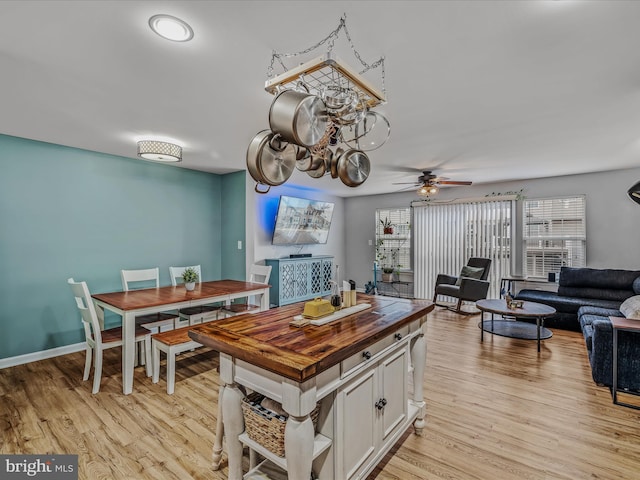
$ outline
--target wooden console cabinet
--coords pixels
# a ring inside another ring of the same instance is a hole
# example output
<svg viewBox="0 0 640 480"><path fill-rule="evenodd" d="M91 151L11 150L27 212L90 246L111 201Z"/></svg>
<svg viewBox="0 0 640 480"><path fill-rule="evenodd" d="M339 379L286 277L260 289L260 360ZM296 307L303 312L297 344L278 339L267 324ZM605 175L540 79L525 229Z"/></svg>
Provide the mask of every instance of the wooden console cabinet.
<svg viewBox="0 0 640 480"><path fill-rule="evenodd" d="M265 259L265 264L272 267L270 282L272 286L270 290L270 304L278 306L285 305L311 299L316 297L329 295L331 288L330 282L333 277L333 268L334 256L314 256L312 257L269 259Z"/></svg>
<svg viewBox="0 0 640 480"><path fill-rule="evenodd" d="M429 312L433 309L433 302L370 296L358 293L358 303L371 304L370 308L321 326L292 327L288 322L302 311L303 303L273 309L261 313L226 319L193 328L189 334L194 340L220 351L221 404L228 459L229 480L272 479L309 480L311 472L320 480L353 479L366 477L412 423L418 435L424 426L425 406L422 393L426 348L423 329ZM288 416L284 437L285 458L278 457L250 439L244 430L241 402L244 388L261 393L281 403ZM242 468L243 443L266 459L259 464L251 460L251 470L243 475ZM316 432L309 415L319 402L320 411ZM219 435L215 445L223 445Z"/></svg>

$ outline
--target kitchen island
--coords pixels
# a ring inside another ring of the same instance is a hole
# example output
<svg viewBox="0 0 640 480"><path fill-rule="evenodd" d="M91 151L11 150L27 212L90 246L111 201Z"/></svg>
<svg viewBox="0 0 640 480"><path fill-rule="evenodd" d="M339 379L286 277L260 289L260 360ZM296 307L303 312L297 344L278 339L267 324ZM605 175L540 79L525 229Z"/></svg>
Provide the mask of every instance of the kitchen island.
<svg viewBox="0 0 640 480"><path fill-rule="evenodd" d="M287 478L291 480L309 480L311 472L320 480L365 478L413 422L417 435L424 426L425 407L422 390L426 351L423 329L429 312L433 310L433 302L358 294L358 304L369 304L369 308L324 325L296 327L289 322L303 311L303 303L276 308L258 314L237 316L193 328L189 333L191 338L220 352L220 379L219 413L222 417L227 449L229 480L243 479L242 464L243 443L252 451L251 471L243 478L266 478L266 471L273 478ZM285 457L279 457L249 438L245 430L241 404L246 388L281 403L288 416L284 436ZM315 430L309 413L320 406L317 426ZM216 435L214 454L223 445L220 427ZM256 466L254 451L266 460Z"/></svg>

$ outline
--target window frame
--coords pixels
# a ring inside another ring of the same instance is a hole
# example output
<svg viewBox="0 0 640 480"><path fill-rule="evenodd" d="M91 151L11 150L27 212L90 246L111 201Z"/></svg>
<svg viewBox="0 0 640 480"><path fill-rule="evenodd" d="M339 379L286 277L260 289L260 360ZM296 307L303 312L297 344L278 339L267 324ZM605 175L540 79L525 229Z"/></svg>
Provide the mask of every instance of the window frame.
<svg viewBox="0 0 640 480"><path fill-rule="evenodd" d="M561 266L585 267L587 262L586 195L582 194L540 198L527 198L523 199L522 218L522 250L523 272L527 278L546 279L549 273L559 274ZM567 217L560 215L562 206L555 203L580 200L580 204L570 211L576 215ZM530 272L530 261L539 262L535 258L531 260L531 253L534 249L540 251L540 268L534 268L534 272ZM551 212L534 217L530 213L533 208L548 208ZM536 235L532 233L532 225L537 224L543 226L544 230ZM530 222L532 218L537 218L537 222ZM552 254L547 259L544 254ZM538 242L534 247L531 242ZM552 232L555 226L557 233ZM545 207L543 203L551 203ZM540 205L533 205L536 201Z"/></svg>

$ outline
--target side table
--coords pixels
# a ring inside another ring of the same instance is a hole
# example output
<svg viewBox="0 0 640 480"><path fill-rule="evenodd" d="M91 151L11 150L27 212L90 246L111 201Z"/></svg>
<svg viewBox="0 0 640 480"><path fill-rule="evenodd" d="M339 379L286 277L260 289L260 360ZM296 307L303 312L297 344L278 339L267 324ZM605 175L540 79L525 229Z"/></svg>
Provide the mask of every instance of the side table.
<svg viewBox="0 0 640 480"><path fill-rule="evenodd" d="M617 396L618 391L633 395L640 396L640 392L634 392L622 390L618 390L617 382L618 358L618 332L621 331L640 333L640 320L634 319L629 319L622 317L609 317L612 325L613 348L612 355L612 396L614 404L636 409L640 409L640 406L618 401Z"/></svg>

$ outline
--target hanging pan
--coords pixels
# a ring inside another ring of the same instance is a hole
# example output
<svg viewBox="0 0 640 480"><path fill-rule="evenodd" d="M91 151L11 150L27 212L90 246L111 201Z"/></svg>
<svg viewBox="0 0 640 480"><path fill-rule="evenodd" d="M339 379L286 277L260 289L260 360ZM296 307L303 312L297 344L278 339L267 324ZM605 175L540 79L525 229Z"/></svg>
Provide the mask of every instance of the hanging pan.
<svg viewBox="0 0 640 480"><path fill-rule="evenodd" d="M343 152L342 152L337 161L337 174L344 185L351 187L356 187L362 184L368 178L370 171L370 162L368 157L363 151L354 149L349 149Z"/></svg>
<svg viewBox="0 0 640 480"><path fill-rule="evenodd" d="M296 151L292 145L282 141L279 137L269 130L263 130L254 136L248 147L246 159L248 171L252 177L257 183L255 189L256 193L267 193L271 186L276 186L280 185L288 180L292 173L296 163ZM265 190L259 190L260 185L268 187Z"/></svg>

